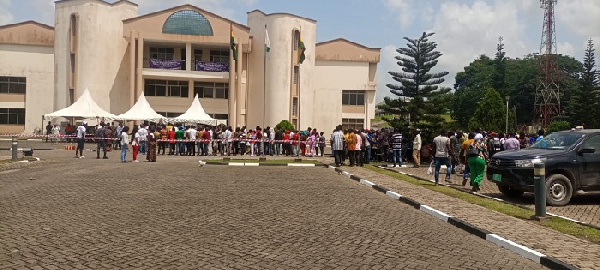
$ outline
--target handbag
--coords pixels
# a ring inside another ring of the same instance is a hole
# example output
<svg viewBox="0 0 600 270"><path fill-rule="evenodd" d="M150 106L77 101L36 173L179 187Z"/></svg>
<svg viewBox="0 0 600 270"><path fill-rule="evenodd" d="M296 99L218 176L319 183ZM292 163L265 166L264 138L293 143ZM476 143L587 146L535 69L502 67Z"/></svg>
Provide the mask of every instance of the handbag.
<svg viewBox="0 0 600 270"><path fill-rule="evenodd" d="M431 162L427 171L428 176L429 175L433 174L433 166L434 162Z"/></svg>
<svg viewBox="0 0 600 270"><path fill-rule="evenodd" d="M475 144L470 144L472 145L469 145L466 155L467 159L468 158L476 156L479 156L479 150L476 146Z"/></svg>

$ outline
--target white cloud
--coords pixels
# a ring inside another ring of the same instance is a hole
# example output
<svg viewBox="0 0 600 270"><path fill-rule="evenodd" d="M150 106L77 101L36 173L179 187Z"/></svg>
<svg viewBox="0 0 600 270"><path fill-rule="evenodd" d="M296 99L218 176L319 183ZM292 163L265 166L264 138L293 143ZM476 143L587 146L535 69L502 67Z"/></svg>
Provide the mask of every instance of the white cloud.
<svg viewBox="0 0 600 270"><path fill-rule="evenodd" d="M576 50L574 46L569 42L557 42L557 52L558 54L569 55L578 58L582 58L580 57L576 57Z"/></svg>
<svg viewBox="0 0 600 270"><path fill-rule="evenodd" d="M400 71L400 67L397 65L397 61L394 57L399 55L396 51L397 47L393 45L386 45L381 49L380 53L380 57L381 61L378 65L377 74L377 80L376 103L382 102L385 96L395 96L386 85L390 83L398 83L390 77L392 76L387 72L392 71Z"/></svg>
<svg viewBox="0 0 600 270"><path fill-rule="evenodd" d="M13 23L14 18L13 16L9 10L10 4L10 0L0 0L0 25L9 24L9 23Z"/></svg>
<svg viewBox="0 0 600 270"><path fill-rule="evenodd" d="M573 32L582 37L596 36L600 36L600 1L596 0L570 0L568 1L559 1L555 7L555 14L557 22L557 27L561 27L564 25L568 30Z"/></svg>
<svg viewBox="0 0 600 270"><path fill-rule="evenodd" d="M34 19L36 21L53 26L54 24L54 14L55 10L54 1L42 0L31 0L27 2L27 9L35 11L36 15Z"/></svg>
<svg viewBox="0 0 600 270"><path fill-rule="evenodd" d="M384 4L392 10L398 12L398 19L400 22L401 28L404 30L411 26L416 17L415 6L415 0L384 0Z"/></svg>
<svg viewBox="0 0 600 270"><path fill-rule="evenodd" d="M451 87L454 82L455 73L463 70L463 68L482 54L486 54L491 57L495 54L499 36L504 37L505 51L508 57L521 57L526 54L538 51L538 45L539 39L533 39L527 38L526 28L528 24L527 17L520 14L531 12L537 6L531 5L531 1L509 0L484 1L479 0L467 5L461 1L444 1L438 10L431 31L437 33L431 39L438 43L438 49L443 55L440 59L437 69L451 72L446 78L445 86Z"/></svg>

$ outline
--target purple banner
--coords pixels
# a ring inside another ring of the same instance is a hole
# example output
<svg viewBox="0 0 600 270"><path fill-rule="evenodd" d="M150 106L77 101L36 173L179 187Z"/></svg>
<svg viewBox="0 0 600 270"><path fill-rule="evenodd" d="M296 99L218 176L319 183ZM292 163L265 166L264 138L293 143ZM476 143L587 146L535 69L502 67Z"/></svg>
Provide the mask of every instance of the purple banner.
<svg viewBox="0 0 600 270"><path fill-rule="evenodd" d="M214 62L196 61L196 71L217 72L228 72L229 70L229 63L227 62Z"/></svg>
<svg viewBox="0 0 600 270"><path fill-rule="evenodd" d="M175 70L180 70L182 66L183 61L179 60L165 60L153 59L149 59L149 64L150 68L166 69Z"/></svg>

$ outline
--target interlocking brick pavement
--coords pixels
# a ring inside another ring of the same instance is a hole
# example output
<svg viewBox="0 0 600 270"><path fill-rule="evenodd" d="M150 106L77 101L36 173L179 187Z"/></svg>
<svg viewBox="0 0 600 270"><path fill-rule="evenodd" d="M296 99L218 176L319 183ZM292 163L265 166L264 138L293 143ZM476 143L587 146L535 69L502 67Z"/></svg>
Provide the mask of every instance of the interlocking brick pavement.
<svg viewBox="0 0 600 270"><path fill-rule="evenodd" d="M594 194L590 195L574 196L568 205L560 207L547 206L547 212L566 217L600 227L600 195ZM483 179L480 194L502 199L506 201L524 206L534 210L534 200L533 193L526 193L520 198L509 198L503 195L498 189L496 184L486 179ZM427 167L419 168L393 168L393 170L404 172L426 179L434 179L433 175L427 175ZM452 181L451 185L455 187L466 191L471 190L468 181L464 189L462 186L462 175L453 174L451 177ZM445 169L441 169L440 176L442 182L445 175Z"/></svg>
<svg viewBox="0 0 600 270"><path fill-rule="evenodd" d="M120 268L155 269L541 269L539 265L406 205L390 199L382 194L323 168L197 166L197 158L173 157L159 157L158 163L118 163L117 152L111 152L108 160L61 158L49 162L3 172L0 180L0 269L111 269Z"/></svg>
<svg viewBox="0 0 600 270"><path fill-rule="evenodd" d="M342 167L347 171L410 198L461 219L478 227L525 246L534 249L547 255L584 269L600 269L600 245L568 235L563 234L554 230L541 226L532 221L523 220L508 216L486 208L421 187L360 167ZM406 171L408 169L400 169Z"/></svg>

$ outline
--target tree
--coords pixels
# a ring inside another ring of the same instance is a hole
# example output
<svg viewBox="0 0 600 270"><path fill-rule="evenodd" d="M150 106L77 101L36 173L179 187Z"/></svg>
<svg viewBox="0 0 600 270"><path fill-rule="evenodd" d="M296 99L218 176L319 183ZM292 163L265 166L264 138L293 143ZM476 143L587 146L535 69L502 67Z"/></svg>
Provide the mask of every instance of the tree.
<svg viewBox="0 0 600 270"><path fill-rule="evenodd" d="M547 126L545 131L547 134L553 132L568 130L572 128L572 124L567 121L553 121L552 123Z"/></svg>
<svg viewBox="0 0 600 270"><path fill-rule="evenodd" d="M487 131L500 131L504 130L506 113L504 104L503 100L498 92L494 88L490 88L486 90L486 91L484 96L476 110L473 116L469 122L469 129L473 130L477 128L481 128Z"/></svg>
<svg viewBox="0 0 600 270"><path fill-rule="evenodd" d="M451 89L447 88L439 88L438 85L444 82L443 78L449 72L442 72L432 73L431 70L438 64L438 58L442 56L440 52L436 50L438 44L428 39L435 33L425 33L425 31L419 39L404 38L407 42L407 48L400 48L396 50L400 55L394 58L398 60L397 64L401 67L402 72L390 71L392 78L400 84L388 84L391 93L395 94L398 98L384 98L384 104L378 107L386 114L391 114L395 117L385 120L393 127L397 127L403 131L407 131L407 127L411 125L426 129L442 126L444 119L439 115L446 112L449 104L447 96Z"/></svg>
<svg viewBox="0 0 600 270"><path fill-rule="evenodd" d="M465 67L463 71L456 74L454 87L455 91L451 105L452 113L451 117L455 120L458 127L467 128L470 120L474 114L478 103L484 95L486 89L492 87L492 78L494 71L493 61L487 56L481 55L480 57Z"/></svg>
<svg viewBox="0 0 600 270"><path fill-rule="evenodd" d="M570 121L576 125L582 125L587 128L600 128L600 120L597 118L600 117L600 103L598 99L600 96L598 92L598 72L595 68L595 51L593 41L589 38L587 47L585 51L583 66L584 70L581 75L580 86L573 94L567 106L567 110Z"/></svg>
<svg viewBox="0 0 600 270"><path fill-rule="evenodd" d="M282 131L289 130L295 130L295 127L287 120L283 120L275 126L275 129L284 130Z"/></svg>
<svg viewBox="0 0 600 270"><path fill-rule="evenodd" d="M504 46L503 41L503 37L499 37L499 40L497 46L497 50L494 61L494 72L492 76L492 87L498 91L503 97L508 94L505 88L506 63L507 59L505 57Z"/></svg>

